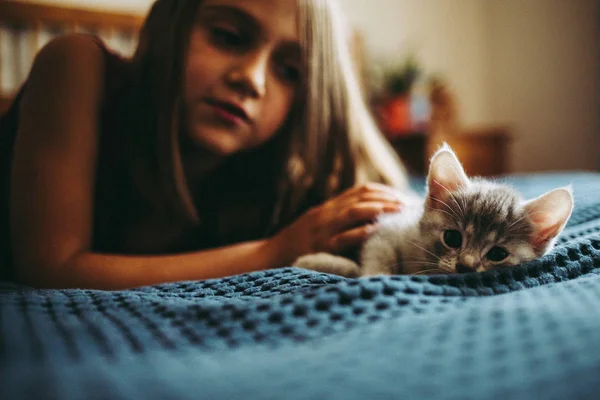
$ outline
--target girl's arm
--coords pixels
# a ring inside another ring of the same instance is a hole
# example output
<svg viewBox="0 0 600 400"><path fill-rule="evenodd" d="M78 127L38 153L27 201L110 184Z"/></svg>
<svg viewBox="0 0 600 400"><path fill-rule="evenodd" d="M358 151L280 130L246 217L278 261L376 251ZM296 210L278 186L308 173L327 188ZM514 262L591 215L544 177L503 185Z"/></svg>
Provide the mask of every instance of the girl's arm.
<svg viewBox="0 0 600 400"><path fill-rule="evenodd" d="M276 261L275 249L270 246L270 239L261 241L247 242L210 250L206 250L184 254L141 256L116 255L87 252L78 252L60 265L42 264L31 264L32 268L26 269L20 274L21 282L35 287L56 288L89 288L105 290L116 290L171 282L217 278L287 265Z"/></svg>

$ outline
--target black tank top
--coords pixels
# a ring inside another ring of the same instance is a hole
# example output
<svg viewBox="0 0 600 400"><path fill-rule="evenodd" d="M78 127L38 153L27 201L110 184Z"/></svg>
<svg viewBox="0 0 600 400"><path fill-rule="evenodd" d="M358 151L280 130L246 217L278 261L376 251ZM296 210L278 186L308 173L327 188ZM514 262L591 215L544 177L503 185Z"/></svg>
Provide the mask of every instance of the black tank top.
<svg viewBox="0 0 600 400"><path fill-rule="evenodd" d="M119 228L115 223L121 219L123 199L119 199L121 188L127 185L122 139L120 136L122 124L121 104L128 84L129 62L108 49L100 39L90 36L103 51L105 60L104 89L104 97L98 130L100 137L96 178L95 203L103 206L95 208L93 248L97 251L110 251L118 239L116 233ZM27 84L27 80L22 86L11 106L0 119L0 280L14 280L11 249L9 208L10 188L10 179L13 156L13 149L19 126L19 110L22 96Z"/></svg>

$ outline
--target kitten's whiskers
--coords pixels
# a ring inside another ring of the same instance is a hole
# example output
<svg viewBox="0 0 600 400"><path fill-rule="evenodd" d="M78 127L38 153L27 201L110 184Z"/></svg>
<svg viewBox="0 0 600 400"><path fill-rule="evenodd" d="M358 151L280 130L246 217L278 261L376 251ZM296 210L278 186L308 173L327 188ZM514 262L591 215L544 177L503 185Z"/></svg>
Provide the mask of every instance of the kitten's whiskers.
<svg viewBox="0 0 600 400"><path fill-rule="evenodd" d="M442 261L440 257L428 250L420 246L419 245L412 241L408 241L408 243L409 243L420 249L433 256L433 257L441 262Z"/></svg>
<svg viewBox="0 0 600 400"><path fill-rule="evenodd" d="M423 269L425 270L418 271L410 275L430 275L434 273L446 274L450 273L454 273L454 271L450 269L446 268L442 265L435 265L435 268Z"/></svg>
<svg viewBox="0 0 600 400"><path fill-rule="evenodd" d="M424 270L411 274L412 275L433 275L433 274L438 272L442 272L442 270L438 268L434 268L430 269Z"/></svg>
<svg viewBox="0 0 600 400"><path fill-rule="evenodd" d="M439 264L435 262L418 260L411 260L413 261L405 262L404 261L403 265L426 265L439 267Z"/></svg>

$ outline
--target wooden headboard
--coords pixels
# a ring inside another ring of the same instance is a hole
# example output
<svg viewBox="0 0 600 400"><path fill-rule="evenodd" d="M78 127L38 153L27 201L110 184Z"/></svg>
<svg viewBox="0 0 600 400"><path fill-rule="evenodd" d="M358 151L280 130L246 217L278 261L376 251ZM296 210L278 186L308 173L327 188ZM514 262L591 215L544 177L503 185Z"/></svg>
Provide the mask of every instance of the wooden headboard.
<svg viewBox="0 0 600 400"><path fill-rule="evenodd" d="M106 11L99 11L61 6L57 6L8 0L0 0L0 115L4 113L10 105L15 94L28 75L35 55L49 40L58 35L78 32L95 34L104 40L110 48L126 56L131 55L137 43L138 33L143 21L144 16L140 15Z"/></svg>

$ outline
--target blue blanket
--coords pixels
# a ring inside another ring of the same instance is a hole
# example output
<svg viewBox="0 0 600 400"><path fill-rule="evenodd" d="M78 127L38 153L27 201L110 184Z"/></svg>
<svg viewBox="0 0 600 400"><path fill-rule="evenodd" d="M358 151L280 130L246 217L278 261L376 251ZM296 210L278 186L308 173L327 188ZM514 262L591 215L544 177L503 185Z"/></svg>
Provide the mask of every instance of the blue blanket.
<svg viewBox="0 0 600 400"><path fill-rule="evenodd" d="M600 174L581 173L558 175L532 175L509 178L528 197L537 195L554 186L574 183L576 209L555 251L540 260L506 270L478 274L423 277L402 276L348 279L292 268L286 268L202 282L182 282L118 292L83 290L37 290L5 283L0 286L0 398L123 399L135 398L230 399L485 399L489 398L530 399L600 398L600 197Z"/></svg>

